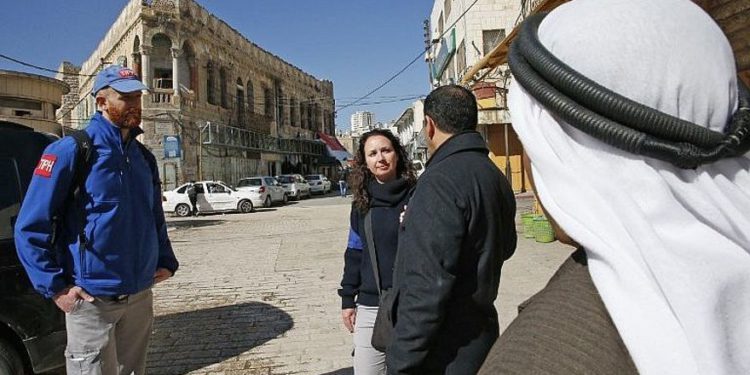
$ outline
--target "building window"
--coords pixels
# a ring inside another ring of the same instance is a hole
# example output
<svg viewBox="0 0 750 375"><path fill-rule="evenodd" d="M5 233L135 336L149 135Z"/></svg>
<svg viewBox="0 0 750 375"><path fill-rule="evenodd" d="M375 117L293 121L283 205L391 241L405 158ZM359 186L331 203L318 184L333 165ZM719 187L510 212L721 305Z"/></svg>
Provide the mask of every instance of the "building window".
<svg viewBox="0 0 750 375"><path fill-rule="evenodd" d="M442 36L444 27L444 23L443 14L441 11L441 13L438 20L438 36Z"/></svg>
<svg viewBox="0 0 750 375"><path fill-rule="evenodd" d="M494 29L492 30L482 30L483 46L483 55L486 55L505 38L505 29Z"/></svg>
<svg viewBox="0 0 750 375"><path fill-rule="evenodd" d="M456 69L461 76L464 72L466 68L466 51L465 42L463 41L462 40L457 50L456 57L455 56L456 62Z"/></svg>
<svg viewBox="0 0 750 375"><path fill-rule="evenodd" d="M154 88L161 89L173 89L172 78L172 70L170 69L154 68Z"/></svg>
<svg viewBox="0 0 750 375"><path fill-rule="evenodd" d="M42 103L37 101L33 101L13 98L5 97L0 99L0 107L9 108L30 110L41 111L42 109Z"/></svg>
<svg viewBox="0 0 750 375"><path fill-rule="evenodd" d="M302 130L307 128L306 109L306 105L304 101L300 101L299 108L300 120Z"/></svg>
<svg viewBox="0 0 750 375"><path fill-rule="evenodd" d="M444 7L445 19L449 19L451 10L452 0L445 0L444 3Z"/></svg>

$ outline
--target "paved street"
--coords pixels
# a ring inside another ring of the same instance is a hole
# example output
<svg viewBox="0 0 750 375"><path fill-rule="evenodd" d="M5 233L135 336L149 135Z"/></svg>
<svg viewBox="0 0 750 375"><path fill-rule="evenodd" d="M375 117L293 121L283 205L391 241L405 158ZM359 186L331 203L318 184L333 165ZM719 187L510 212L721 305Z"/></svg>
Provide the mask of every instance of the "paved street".
<svg viewBox="0 0 750 375"><path fill-rule="evenodd" d="M349 199L331 196L315 198L246 214L213 215L196 218L169 218L170 236L182 267L175 277L155 288L156 319L149 361L149 374L351 374L351 339L341 324L339 299L336 294L343 267L343 255L348 227ZM514 257L505 265L498 304L503 328L510 322L519 303L540 289L571 250L557 243L539 244L520 235L519 246ZM529 207L531 199L519 199L519 207Z"/></svg>

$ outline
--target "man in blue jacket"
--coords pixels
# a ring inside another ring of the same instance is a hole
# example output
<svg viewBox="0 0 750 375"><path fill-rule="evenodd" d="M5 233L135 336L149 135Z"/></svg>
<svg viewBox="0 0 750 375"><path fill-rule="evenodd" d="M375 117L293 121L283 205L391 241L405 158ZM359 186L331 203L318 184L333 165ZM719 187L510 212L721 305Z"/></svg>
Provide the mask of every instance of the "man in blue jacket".
<svg viewBox="0 0 750 375"><path fill-rule="evenodd" d="M141 91L147 89L131 69L115 65L105 69L96 76L92 94L96 99L97 110L85 131L91 139L92 156L83 192L76 201L70 198L76 168L77 142L71 137L66 137L50 145L45 151L35 171L17 221L15 238L18 254L36 290L53 301L66 315L67 336L66 363L68 374L92 373L101 374L144 374L147 348L153 321L153 307L152 286L172 276L178 267L167 233L161 202L161 191L144 152L135 137L141 133Z"/></svg>

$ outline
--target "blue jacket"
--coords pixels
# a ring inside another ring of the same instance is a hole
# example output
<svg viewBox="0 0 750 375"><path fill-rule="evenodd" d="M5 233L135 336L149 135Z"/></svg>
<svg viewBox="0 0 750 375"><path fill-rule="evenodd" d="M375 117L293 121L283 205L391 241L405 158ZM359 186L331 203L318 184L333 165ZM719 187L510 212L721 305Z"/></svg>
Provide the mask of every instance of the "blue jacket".
<svg viewBox="0 0 750 375"><path fill-rule="evenodd" d="M94 296L107 296L136 293L151 287L156 268L166 268L174 272L179 267L167 235L159 186L154 184L148 162L134 140L123 144L119 129L97 112L85 130L91 137L93 146L92 167L85 184L84 202L67 202L74 171L77 145L71 137L66 137L48 146L33 176L21 208L15 228L15 241L18 254L36 290L48 298L72 284L79 286ZM58 212L64 215L56 247L51 242L54 223L52 219ZM86 241L83 247L79 240L80 227L83 225ZM131 131L130 140L143 131L137 128ZM82 214L79 204L85 208Z"/></svg>

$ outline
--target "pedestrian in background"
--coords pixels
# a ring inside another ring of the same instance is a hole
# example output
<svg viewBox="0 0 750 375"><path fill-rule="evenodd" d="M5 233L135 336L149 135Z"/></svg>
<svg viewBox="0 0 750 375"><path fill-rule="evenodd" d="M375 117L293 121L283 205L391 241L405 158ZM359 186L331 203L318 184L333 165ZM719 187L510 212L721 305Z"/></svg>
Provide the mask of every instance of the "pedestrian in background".
<svg viewBox="0 0 750 375"><path fill-rule="evenodd" d="M196 183L194 180L191 180L187 189L187 193L191 206L191 212L192 216L197 216L198 214L197 201L197 197L198 193Z"/></svg>
<svg viewBox="0 0 750 375"><path fill-rule="evenodd" d="M153 305L152 286L171 277L178 267L167 233L161 197L154 157L134 138L141 133L141 91L147 89L130 69L115 65L104 69L95 78L92 93L95 97L97 110L85 130L92 142L93 161L84 184L85 190L78 201L68 202L76 164L77 146L72 137L66 137L48 146L32 179L17 220L15 237L18 254L36 290L53 301L65 313L67 332L66 364L68 374L145 374L146 354L153 321ZM51 219L62 212L63 222L58 225ZM56 243L49 243L55 231Z"/></svg>
<svg viewBox="0 0 750 375"><path fill-rule="evenodd" d="M750 96L738 80L732 47L714 19L689 0L578 0L559 6L542 20L525 25L511 49L527 54L518 42L538 34L538 42L571 71L564 74L572 80L594 82L577 86L599 100L589 101L557 93L569 87L548 76L528 74L522 59L510 59L514 78L508 101L514 126L530 160L529 172L539 200L555 225L556 237L578 248L541 291L532 297L495 345L482 370L487 374L570 374L750 374L750 139ZM593 113L594 106L615 109L614 113ZM541 50L535 44L528 44L528 56ZM532 93L541 85L547 86L543 93Z"/></svg>
<svg viewBox="0 0 750 375"><path fill-rule="evenodd" d="M354 373L359 375L385 374L385 354L373 348L371 344L372 331L382 291L390 289L392 285L392 271L398 243L399 218L408 200L410 191L416 182L415 171L406 151L399 141L391 132L377 129L364 134L360 140L351 177L353 199L347 248L345 252L345 266L339 294L342 299L342 316L346 329L354 333Z"/></svg>
<svg viewBox="0 0 750 375"><path fill-rule="evenodd" d="M338 184L339 182L340 196L342 197L346 197L347 195L347 189L349 174L350 176L349 170L347 167L343 167L345 168L342 168L339 174L339 179Z"/></svg>
<svg viewBox="0 0 750 375"><path fill-rule="evenodd" d="M405 212L399 237L394 279L395 306L380 306L392 310L389 315L396 317L391 344L387 350L388 374L473 374L478 370L498 335L498 316L493 303L497 295L502 263L512 255L516 247L515 204L513 193L507 180L489 158L486 142L477 131L477 103L472 93L463 87L450 85L434 89L424 101L425 129L430 158Z"/></svg>

